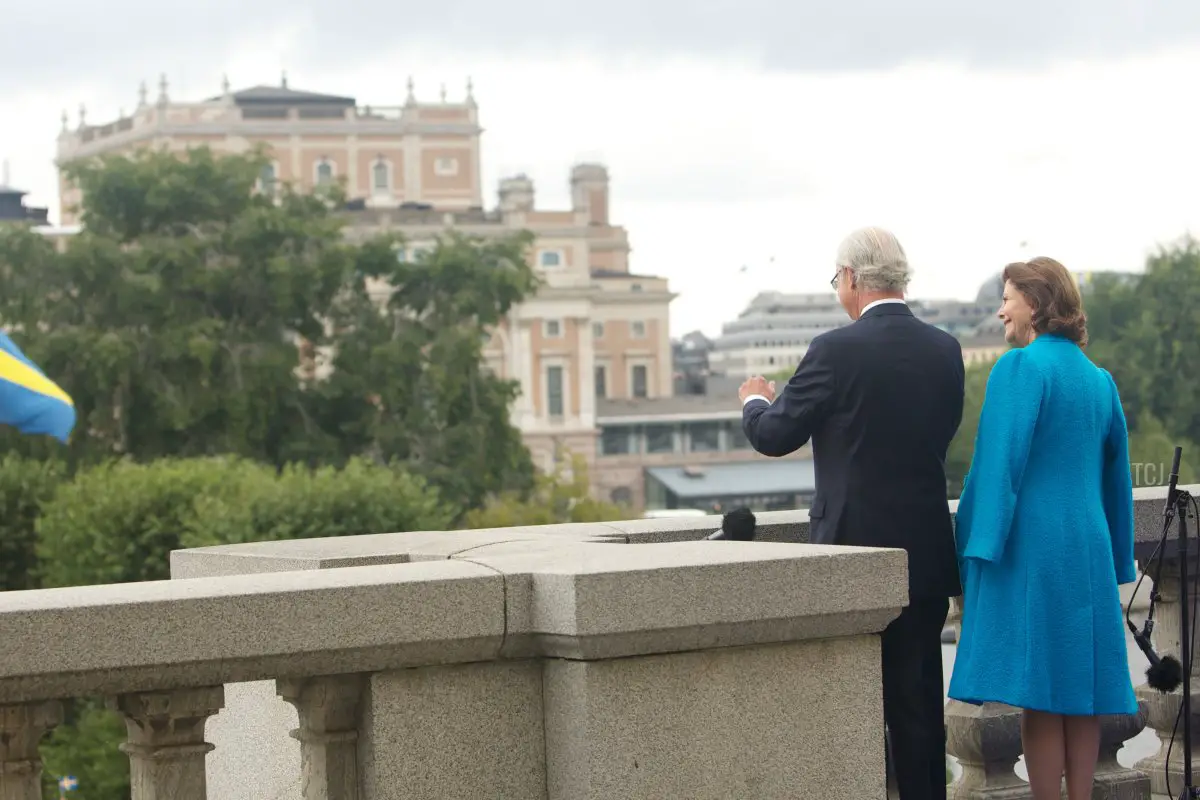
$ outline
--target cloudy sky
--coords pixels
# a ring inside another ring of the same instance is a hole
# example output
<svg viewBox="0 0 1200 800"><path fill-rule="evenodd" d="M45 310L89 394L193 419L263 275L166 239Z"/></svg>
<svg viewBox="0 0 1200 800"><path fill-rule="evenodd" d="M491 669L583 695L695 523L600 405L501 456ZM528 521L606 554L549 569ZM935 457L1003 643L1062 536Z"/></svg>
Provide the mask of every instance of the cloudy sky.
<svg viewBox="0 0 1200 800"><path fill-rule="evenodd" d="M32 192L31 203L55 205L54 143L64 108L74 121L83 102L90 122L103 122L136 105L138 82L167 74L173 99L195 100L219 93L223 74L238 88L277 81L286 69L291 87L356 96L362 104L399 105L411 74L423 99L434 100L442 83L454 99L472 77L485 131L483 156L490 205L498 177L521 170L535 178L540 205L567 205L570 164L583 159L607 162L614 182L613 216L631 230L634 271L668 276L676 292L672 329L717 331L757 290L827 291L836 244L845 231L870 223L892 228L905 243L915 268L912 295L967 298L1007 261L1041 252L1076 269L1138 270L1150 249L1200 228L1200 6L1196 0L717 0L621 0L588 6L542 0L448 0L416 6L367 0L351 4L326 0L207 0L184 12L164 0L62 1L51 16L27 2L7 11L0 63L0 156L11 161L11 182Z"/></svg>

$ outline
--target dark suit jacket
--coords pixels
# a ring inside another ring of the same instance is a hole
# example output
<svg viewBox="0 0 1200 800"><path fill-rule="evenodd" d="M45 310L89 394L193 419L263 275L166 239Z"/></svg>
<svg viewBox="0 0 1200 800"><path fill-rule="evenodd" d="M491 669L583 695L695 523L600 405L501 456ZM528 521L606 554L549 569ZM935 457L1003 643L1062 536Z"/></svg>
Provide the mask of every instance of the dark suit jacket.
<svg viewBox="0 0 1200 800"><path fill-rule="evenodd" d="M794 374L772 404L753 399L743 408L743 428L752 446L761 454L780 458L796 451L811 439L815 466L815 492L809 512L812 543L898 548L908 551L910 597L953 597L961 593L953 530L947 500L946 453L961 421L964 396L964 369L961 348L956 338L915 318L906 304L890 303L873 307L852 324L819 335L812 342Z"/></svg>

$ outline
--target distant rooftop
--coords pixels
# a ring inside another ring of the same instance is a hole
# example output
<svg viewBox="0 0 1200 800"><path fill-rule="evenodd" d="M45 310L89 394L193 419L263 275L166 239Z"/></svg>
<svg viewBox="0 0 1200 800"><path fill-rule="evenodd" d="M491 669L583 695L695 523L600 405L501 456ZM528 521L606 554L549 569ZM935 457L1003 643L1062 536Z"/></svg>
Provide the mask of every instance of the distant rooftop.
<svg viewBox="0 0 1200 800"><path fill-rule="evenodd" d="M308 104L337 105L351 107L356 105L355 98L292 89L285 86L270 86L260 85L235 92L230 95L237 105L269 104L274 105L295 105ZM216 100L221 98L211 98Z"/></svg>
<svg viewBox="0 0 1200 800"><path fill-rule="evenodd" d="M788 458L729 464L708 464L684 467L649 467L646 472L680 499L704 499L716 497L745 497L805 493L815 490L815 469L812 459L792 457Z"/></svg>

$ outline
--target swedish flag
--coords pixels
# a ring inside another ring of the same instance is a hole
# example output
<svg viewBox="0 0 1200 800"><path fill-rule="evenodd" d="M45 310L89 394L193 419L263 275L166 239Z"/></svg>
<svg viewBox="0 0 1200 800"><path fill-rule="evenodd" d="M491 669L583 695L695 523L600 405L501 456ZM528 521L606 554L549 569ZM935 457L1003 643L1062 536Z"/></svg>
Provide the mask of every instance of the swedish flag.
<svg viewBox="0 0 1200 800"><path fill-rule="evenodd" d="M73 400L22 353L6 334L0 331L0 424L10 425L27 434L47 434L65 443L75 424L76 416Z"/></svg>

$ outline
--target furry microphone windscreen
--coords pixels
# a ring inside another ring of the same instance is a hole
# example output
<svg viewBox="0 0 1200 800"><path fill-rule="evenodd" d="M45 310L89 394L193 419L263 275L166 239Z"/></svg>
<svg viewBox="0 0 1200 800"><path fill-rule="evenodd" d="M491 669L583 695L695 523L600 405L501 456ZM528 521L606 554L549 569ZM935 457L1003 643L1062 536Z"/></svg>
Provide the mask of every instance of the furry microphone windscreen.
<svg viewBox="0 0 1200 800"><path fill-rule="evenodd" d="M1150 667L1146 670L1147 682L1151 687L1160 692L1171 693L1181 684L1183 675L1181 663L1173 656L1165 655L1156 663L1152 663Z"/></svg>
<svg viewBox="0 0 1200 800"><path fill-rule="evenodd" d="M755 538L756 530L756 519L753 513L746 507L731 510L725 514L722 521L722 532L727 539L737 541L751 541Z"/></svg>

